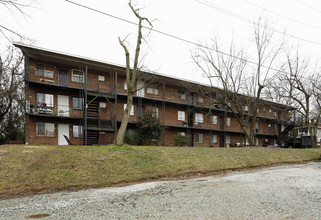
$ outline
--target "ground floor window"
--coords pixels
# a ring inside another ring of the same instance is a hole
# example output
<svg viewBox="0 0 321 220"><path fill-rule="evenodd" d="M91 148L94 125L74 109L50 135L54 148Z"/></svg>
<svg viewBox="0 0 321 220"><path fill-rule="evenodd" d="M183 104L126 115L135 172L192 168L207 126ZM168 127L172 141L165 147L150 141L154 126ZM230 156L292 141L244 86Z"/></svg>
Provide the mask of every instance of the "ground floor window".
<svg viewBox="0 0 321 220"><path fill-rule="evenodd" d="M83 138L83 126L75 125L73 125L73 137L78 138Z"/></svg>
<svg viewBox="0 0 321 220"><path fill-rule="evenodd" d="M45 136L54 137L54 124L52 123L36 123L36 128L37 136Z"/></svg>
<svg viewBox="0 0 321 220"><path fill-rule="evenodd" d="M213 144L218 143L217 135L211 135L211 143Z"/></svg>
<svg viewBox="0 0 321 220"><path fill-rule="evenodd" d="M226 144L231 144L231 136L226 136Z"/></svg>
<svg viewBox="0 0 321 220"><path fill-rule="evenodd" d="M204 139L203 141L203 134L201 134L197 133L196 136L196 143L203 143Z"/></svg>

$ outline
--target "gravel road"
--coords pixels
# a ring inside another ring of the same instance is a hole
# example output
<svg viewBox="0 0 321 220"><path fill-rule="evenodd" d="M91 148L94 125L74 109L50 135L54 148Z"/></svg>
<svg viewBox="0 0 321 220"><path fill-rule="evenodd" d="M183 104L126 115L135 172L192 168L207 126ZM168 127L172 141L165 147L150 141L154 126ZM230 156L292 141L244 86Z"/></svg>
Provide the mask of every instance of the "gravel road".
<svg viewBox="0 0 321 220"><path fill-rule="evenodd" d="M165 181L144 183L130 186L86 190L75 192L66 192L34 196L0 201L0 219L22 219L36 217L44 217L44 219L314 219L321 219L321 163L313 162L305 164L281 166L242 172L236 172L221 176L214 176L174 181Z"/></svg>

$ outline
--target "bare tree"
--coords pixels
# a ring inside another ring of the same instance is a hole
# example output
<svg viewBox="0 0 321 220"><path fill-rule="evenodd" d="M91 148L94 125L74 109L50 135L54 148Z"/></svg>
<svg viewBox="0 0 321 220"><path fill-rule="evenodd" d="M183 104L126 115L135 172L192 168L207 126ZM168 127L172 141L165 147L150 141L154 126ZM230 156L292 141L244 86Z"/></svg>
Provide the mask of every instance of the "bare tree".
<svg viewBox="0 0 321 220"><path fill-rule="evenodd" d="M284 71L282 73L278 78L280 83L285 82L282 87L279 86L278 88L283 94L284 99L290 100L292 105L295 106L303 118L304 125L306 126L311 136L312 144L315 148L317 145L317 140L316 135L317 131L317 127L320 122L320 109L321 105L320 101L321 93L320 87L321 83L320 78L320 73L316 65L312 65L310 60L305 58L301 57L298 49L294 55L290 52L287 53L287 64Z"/></svg>
<svg viewBox="0 0 321 220"><path fill-rule="evenodd" d="M231 44L227 53L223 53L217 38L212 39L213 45L207 45L204 47L200 47L192 55L193 60L202 72L205 77L209 80L212 90L211 94L213 102L224 105L226 109L230 111L239 123L250 145L255 145L255 127L257 119L258 108L266 103L262 101L262 91L269 86L275 75L272 66L275 62L276 57L279 55L283 46L283 38L279 44L274 44L273 39L273 32L269 30L267 21L262 23L260 19L254 29L254 40L256 52L256 61L249 61L250 58L245 55L244 49L237 50L233 42Z"/></svg>
<svg viewBox="0 0 321 220"><path fill-rule="evenodd" d="M0 139L4 140L10 133L5 125L10 121L19 124L21 123L21 117L23 114L24 93L23 92L23 67L22 65L23 61L23 57L21 53L17 53L11 46L8 50L8 55L5 57L0 56L0 95L1 99L0 106ZM23 127L23 123L20 125L22 126L16 125L18 127Z"/></svg>
<svg viewBox="0 0 321 220"><path fill-rule="evenodd" d="M25 1L17 0L0 0L0 6L5 12L5 9L14 16L18 15L18 14L22 16L25 19L29 18L29 15L25 12L26 8L32 7L32 5L38 0L23 0ZM17 36L22 40L31 40L24 36L14 29L14 28L6 26L0 19L0 33L10 42L12 41L9 39L11 35Z"/></svg>
<svg viewBox="0 0 321 220"><path fill-rule="evenodd" d="M119 37L119 42L123 48L125 52L126 62L126 71L127 93L127 106L124 113L120 128L118 131L115 142L115 144L119 145L123 145L125 133L126 131L129 118L133 103L133 97L136 90L140 90L142 88L137 88L137 81L141 72L141 68L139 66L139 58L142 40L143 40L142 27L143 27L142 23L145 21L152 26L147 18L143 17L139 14L139 9L135 9L132 5L130 0L128 4L132 11L138 19L138 33L136 46L133 66L131 70L130 59L130 54L125 43L126 38L122 41Z"/></svg>

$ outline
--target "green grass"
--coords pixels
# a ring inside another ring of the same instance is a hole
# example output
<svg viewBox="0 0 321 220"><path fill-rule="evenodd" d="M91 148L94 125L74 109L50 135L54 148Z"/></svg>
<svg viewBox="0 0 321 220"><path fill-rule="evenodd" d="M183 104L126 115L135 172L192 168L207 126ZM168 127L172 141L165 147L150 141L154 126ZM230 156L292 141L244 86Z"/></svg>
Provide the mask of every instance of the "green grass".
<svg viewBox="0 0 321 220"><path fill-rule="evenodd" d="M276 164L316 160L320 158L321 149L289 149L267 148L201 148L179 147L146 147L128 146L120 147L112 145L106 146L34 146L12 145L2 145L0 149L0 198L6 198L37 193L64 190L112 186L127 183L156 179L163 177L168 178L195 175L200 173L208 174L223 170L238 169Z"/></svg>

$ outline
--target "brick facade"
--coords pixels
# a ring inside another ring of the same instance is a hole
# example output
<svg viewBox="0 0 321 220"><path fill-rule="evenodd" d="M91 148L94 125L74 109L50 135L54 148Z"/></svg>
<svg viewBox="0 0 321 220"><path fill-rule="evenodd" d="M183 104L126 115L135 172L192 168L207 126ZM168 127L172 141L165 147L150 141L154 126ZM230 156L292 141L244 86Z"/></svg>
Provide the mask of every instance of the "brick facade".
<svg viewBox="0 0 321 220"><path fill-rule="evenodd" d="M125 69L119 66L93 61L25 46L19 46L26 55L26 85L25 94L28 107L26 115L26 142L32 144L58 144L58 124L68 124L69 139L74 144L84 144L84 138L74 137L73 125L85 127L84 105L80 110L74 102L85 97L85 91L88 91L87 98L87 132L92 134L96 144L112 144L115 136L115 129L117 130L122 119L126 100ZM183 85L182 81L167 77L161 77L160 83L143 88L144 92L136 92L134 97L133 114L129 118L130 126L134 127L140 115L149 108L157 108L159 120L166 126L159 144L167 146L171 146L175 144L174 140L180 131L190 136L190 145L200 147L214 147L234 145L235 143L246 144L245 137L239 124L234 117L219 106L211 105L209 97L204 97L195 92L191 93ZM258 110L257 141L259 145L276 143L280 130L280 121L287 119L287 110L282 110L279 104L269 102L267 106ZM50 136L42 136L37 133L37 123L47 123L54 124L54 134ZM44 106L37 102L37 93L45 99L52 99L53 103L49 106ZM58 99L64 99L64 111ZM85 76L86 71L87 66L87 80Z"/></svg>

